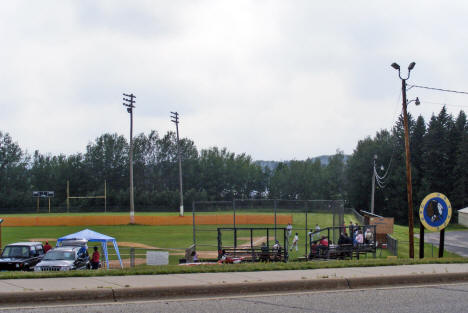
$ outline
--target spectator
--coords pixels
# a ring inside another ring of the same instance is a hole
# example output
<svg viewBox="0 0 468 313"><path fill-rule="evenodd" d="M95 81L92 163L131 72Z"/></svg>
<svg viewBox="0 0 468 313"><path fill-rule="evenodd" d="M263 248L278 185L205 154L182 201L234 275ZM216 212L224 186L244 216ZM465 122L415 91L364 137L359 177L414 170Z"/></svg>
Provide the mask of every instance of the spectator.
<svg viewBox="0 0 468 313"><path fill-rule="evenodd" d="M315 233L318 239L319 237L320 239L320 231L321 229L319 225L317 224L316 223L315 229ZM315 238L315 235L314 236Z"/></svg>
<svg viewBox="0 0 468 313"><path fill-rule="evenodd" d="M45 245L43 247L44 253L46 253L52 248L49 244L48 241L45 241Z"/></svg>
<svg viewBox="0 0 468 313"><path fill-rule="evenodd" d="M338 241L338 245L342 245L347 244L349 243L349 239L344 231L340 236Z"/></svg>
<svg viewBox="0 0 468 313"><path fill-rule="evenodd" d="M275 244L273 245L273 249L276 250L280 249L280 245L278 240L275 240Z"/></svg>
<svg viewBox="0 0 468 313"><path fill-rule="evenodd" d="M350 221L349 224L349 230L350 236L352 236L354 232L354 226L352 221Z"/></svg>
<svg viewBox="0 0 468 313"><path fill-rule="evenodd" d="M328 241L327 237L323 236L322 237L319 243L320 246L328 247L329 244Z"/></svg>
<svg viewBox="0 0 468 313"><path fill-rule="evenodd" d="M362 244L363 244L363 240L364 242L362 231L358 230L357 233L355 241L357 245Z"/></svg>
<svg viewBox="0 0 468 313"><path fill-rule="evenodd" d="M260 261L264 261L265 262L269 261L270 257L269 253L269 249L265 242L263 242L261 246L261 250Z"/></svg>
<svg viewBox="0 0 468 313"><path fill-rule="evenodd" d="M99 268L100 260L100 255L98 251L98 249L95 245L94 250L94 251L92 255L91 264L91 268L93 269L97 269Z"/></svg>
<svg viewBox="0 0 468 313"><path fill-rule="evenodd" d="M328 248L329 244L328 239L324 236L322 236L320 241L319 244L318 256L321 257L325 256L327 253Z"/></svg>
<svg viewBox="0 0 468 313"><path fill-rule="evenodd" d="M191 254L192 260L192 262L198 262L198 255L195 250L194 251L193 250Z"/></svg>
<svg viewBox="0 0 468 313"><path fill-rule="evenodd" d="M273 245L273 249L275 252L275 261L279 261L281 258L282 249L280 245L278 240L276 240L274 246Z"/></svg>
<svg viewBox="0 0 468 313"><path fill-rule="evenodd" d="M310 251L309 258L311 259L318 256L319 250L319 246L315 240L311 245L310 247Z"/></svg>
<svg viewBox="0 0 468 313"><path fill-rule="evenodd" d="M369 228L367 228L364 235L365 241L366 244L370 244L372 242L373 238L372 232L371 232Z"/></svg>

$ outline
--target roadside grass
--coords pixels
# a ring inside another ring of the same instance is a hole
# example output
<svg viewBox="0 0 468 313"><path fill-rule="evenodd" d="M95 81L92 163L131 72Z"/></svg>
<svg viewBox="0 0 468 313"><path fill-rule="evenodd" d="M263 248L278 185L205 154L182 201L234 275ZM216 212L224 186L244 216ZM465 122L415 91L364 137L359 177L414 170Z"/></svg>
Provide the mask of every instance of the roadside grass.
<svg viewBox="0 0 468 313"><path fill-rule="evenodd" d="M0 272L0 279L48 278L59 277L81 277L104 276L148 275L178 274L191 273L204 273L237 272L269 271L290 270L301 270L331 268L364 267L387 266L422 264L441 264L466 263L466 259L458 258L429 258L421 260L415 259L370 259L334 261L291 262L287 263L261 263L239 264L216 264L210 265L188 266L169 265L167 266L139 266L134 268L105 270L71 271L67 272Z"/></svg>
<svg viewBox="0 0 468 313"><path fill-rule="evenodd" d="M409 228L406 226L394 225L394 232L391 236L398 240L398 258L409 258ZM429 243L424 243L424 253L425 257L429 256L430 257L432 256L437 257L440 249L436 246ZM414 254L415 258L419 258L419 250L420 240L415 235L414 240ZM466 228L462 226L454 225L450 225L446 231L466 230ZM453 258L463 258L458 255L445 250L444 253L444 257ZM419 234L419 228L414 228L414 234ZM427 229L425 232L428 233Z"/></svg>

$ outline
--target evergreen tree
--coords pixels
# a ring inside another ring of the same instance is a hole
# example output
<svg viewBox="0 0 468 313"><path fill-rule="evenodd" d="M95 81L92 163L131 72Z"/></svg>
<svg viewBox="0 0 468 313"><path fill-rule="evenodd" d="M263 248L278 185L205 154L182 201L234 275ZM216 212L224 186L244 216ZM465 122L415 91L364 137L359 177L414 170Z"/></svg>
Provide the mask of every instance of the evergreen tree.
<svg viewBox="0 0 468 313"><path fill-rule="evenodd" d="M459 131L458 135L459 135L457 144L455 160L455 165L453 169L452 175L454 182L453 187L453 191L450 198L453 206L456 209L460 209L468 206L468 169L467 165L468 155L468 122L465 114L462 110L459 114L455 123L455 128Z"/></svg>
<svg viewBox="0 0 468 313"><path fill-rule="evenodd" d="M427 185L432 192L440 192L449 196L451 186L449 177L452 172L452 166L450 163L449 165L451 150L449 138L450 128L453 121L450 115L448 115L445 106L444 106L437 117L433 115L430 120L427 132L424 141L425 148L424 151L424 174Z"/></svg>

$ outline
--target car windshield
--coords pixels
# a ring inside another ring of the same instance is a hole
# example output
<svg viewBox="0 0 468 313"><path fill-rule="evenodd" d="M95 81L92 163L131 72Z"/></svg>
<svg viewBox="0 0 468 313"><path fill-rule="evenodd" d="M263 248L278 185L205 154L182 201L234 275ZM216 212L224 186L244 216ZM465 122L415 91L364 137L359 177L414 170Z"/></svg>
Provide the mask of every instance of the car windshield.
<svg viewBox="0 0 468 313"><path fill-rule="evenodd" d="M72 251L57 251L51 250L44 256L43 260L74 260L75 258L75 253Z"/></svg>
<svg viewBox="0 0 468 313"><path fill-rule="evenodd" d="M1 258L10 258L19 257L17 258L24 257L29 257L29 252L30 250L28 246L6 246L3 251L1 256L3 257Z"/></svg>

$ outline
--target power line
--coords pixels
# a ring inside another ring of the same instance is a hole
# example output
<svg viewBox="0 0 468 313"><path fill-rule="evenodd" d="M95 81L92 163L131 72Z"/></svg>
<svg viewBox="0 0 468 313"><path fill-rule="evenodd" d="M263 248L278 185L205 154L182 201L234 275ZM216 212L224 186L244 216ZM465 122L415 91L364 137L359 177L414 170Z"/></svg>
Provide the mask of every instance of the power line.
<svg viewBox="0 0 468 313"><path fill-rule="evenodd" d="M444 102L436 102L424 100L423 101L424 104L429 103L427 104L441 105L455 107L468 108L468 105L460 105L448 104Z"/></svg>
<svg viewBox="0 0 468 313"><path fill-rule="evenodd" d="M407 85L411 88L415 87L418 88L433 90L445 92L455 93L462 94L467 94L468 96L468 92L462 91L451 90L438 88L424 86L416 85Z"/></svg>

